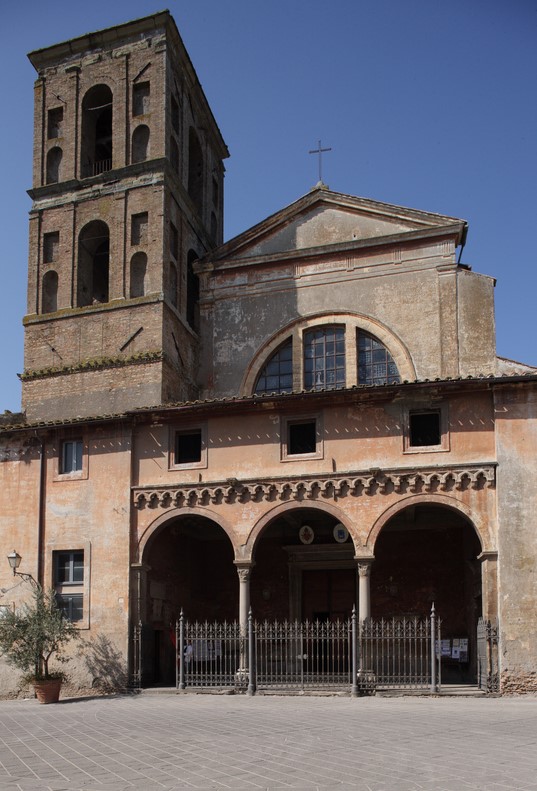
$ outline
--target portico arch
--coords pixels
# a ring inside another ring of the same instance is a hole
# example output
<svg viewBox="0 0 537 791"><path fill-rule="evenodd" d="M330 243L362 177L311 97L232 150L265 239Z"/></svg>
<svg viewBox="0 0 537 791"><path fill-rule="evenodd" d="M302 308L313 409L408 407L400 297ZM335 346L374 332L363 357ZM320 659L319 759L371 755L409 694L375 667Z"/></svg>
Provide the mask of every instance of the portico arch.
<svg viewBox="0 0 537 791"><path fill-rule="evenodd" d="M210 509L195 506L193 507L187 507L171 509L153 520L144 530L138 541L135 562L139 563L144 562L144 554L146 546L153 536L169 523L184 515L197 515L208 519L217 524L225 532L234 548L235 548L235 534L230 524L218 513Z"/></svg>
<svg viewBox="0 0 537 791"><path fill-rule="evenodd" d="M296 511L315 510L325 512L344 525L347 530L355 548L358 546L352 523L345 513L338 508L328 503L321 503L312 501L302 502L295 502L283 503L276 506L263 515L253 527L248 536L246 543L239 548L239 552L240 558L246 562L254 559L256 543L267 526L280 516L285 513Z"/></svg>
<svg viewBox="0 0 537 791"><path fill-rule="evenodd" d="M349 617L357 601L358 585L356 551L351 532L352 526L347 516L333 504L307 501L287 502L273 507L255 524L241 553L244 561L252 564L250 597L253 612L256 618L271 620L339 620Z"/></svg>
<svg viewBox="0 0 537 791"><path fill-rule="evenodd" d="M208 508L188 507L170 511L155 518L144 530L136 547L135 561L132 565L132 592L139 606L133 605L132 614L134 622L142 624L141 665L144 685L161 684L171 685L175 683L176 660L175 625L181 613L191 622L233 621L238 618L239 584L234 558L233 532L230 526Z"/></svg>
<svg viewBox="0 0 537 791"><path fill-rule="evenodd" d="M482 552L490 549L490 532L485 525L483 518L478 513L474 513L465 503L451 496L442 494L414 494L400 499L380 515L371 528L365 546L370 552L374 554L375 543L383 527L397 514L411 506L427 503L435 505L441 505L458 512L464 515L475 532L480 542Z"/></svg>
<svg viewBox="0 0 537 791"><path fill-rule="evenodd" d="M371 614L372 618L425 618L429 613L433 603L441 620L444 643L442 675L445 682L475 682L476 660L476 632L478 619L484 612L483 580L495 572L489 562L489 553L483 553L487 533L482 520L475 520L469 507L455 498L441 494L408 496L385 511L370 530L366 547L375 557L371 570ZM485 556L487 567L481 568Z"/></svg>

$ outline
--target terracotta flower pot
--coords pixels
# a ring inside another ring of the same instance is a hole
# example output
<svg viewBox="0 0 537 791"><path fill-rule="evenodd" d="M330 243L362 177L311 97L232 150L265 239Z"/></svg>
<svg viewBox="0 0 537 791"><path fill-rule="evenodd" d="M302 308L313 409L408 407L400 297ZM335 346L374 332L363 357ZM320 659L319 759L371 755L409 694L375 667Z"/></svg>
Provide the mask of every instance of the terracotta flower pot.
<svg viewBox="0 0 537 791"><path fill-rule="evenodd" d="M33 685L38 701L43 704L46 704L58 702L62 683L62 679L47 679L45 680L35 681Z"/></svg>

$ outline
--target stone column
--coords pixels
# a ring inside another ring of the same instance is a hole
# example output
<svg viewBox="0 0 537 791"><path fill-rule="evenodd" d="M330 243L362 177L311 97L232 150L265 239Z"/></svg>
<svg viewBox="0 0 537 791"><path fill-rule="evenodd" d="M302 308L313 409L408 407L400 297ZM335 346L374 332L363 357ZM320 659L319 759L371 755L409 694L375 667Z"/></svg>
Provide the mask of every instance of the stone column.
<svg viewBox="0 0 537 791"><path fill-rule="evenodd" d="M246 635L248 630L248 617L250 606L250 577L253 563L237 565L237 571L239 579L239 620L241 635Z"/></svg>
<svg viewBox="0 0 537 791"><path fill-rule="evenodd" d="M370 580L371 569L373 558L358 558L359 588L358 617L360 623L371 616Z"/></svg>
<svg viewBox="0 0 537 791"><path fill-rule="evenodd" d="M245 684L248 679L248 619L250 607L250 577L253 563L242 563L237 565L237 571L239 579L239 616L240 638L240 650L239 667L237 670L237 676L240 682Z"/></svg>

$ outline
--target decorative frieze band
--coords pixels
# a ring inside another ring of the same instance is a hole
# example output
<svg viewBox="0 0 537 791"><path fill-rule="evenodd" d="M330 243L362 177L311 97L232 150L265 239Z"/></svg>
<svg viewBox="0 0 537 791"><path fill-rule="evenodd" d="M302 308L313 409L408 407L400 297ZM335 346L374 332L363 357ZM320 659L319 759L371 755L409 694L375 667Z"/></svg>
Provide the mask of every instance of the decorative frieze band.
<svg viewBox="0 0 537 791"><path fill-rule="evenodd" d="M340 497L382 494L428 493L485 489L495 487L495 465L482 466L468 466L453 468L405 472L376 471L366 474L308 478L261 481L245 481L229 480L224 483L209 485L205 484L153 487L136 487L133 491L134 507L178 507L238 502L242 503L268 501L303 501L319 499L336 499Z"/></svg>

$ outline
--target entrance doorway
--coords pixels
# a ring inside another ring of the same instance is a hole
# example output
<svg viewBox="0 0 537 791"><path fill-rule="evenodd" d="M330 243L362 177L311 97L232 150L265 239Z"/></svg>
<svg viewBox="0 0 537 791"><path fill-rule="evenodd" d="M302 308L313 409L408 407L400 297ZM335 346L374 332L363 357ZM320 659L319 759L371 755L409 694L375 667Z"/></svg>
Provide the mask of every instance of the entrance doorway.
<svg viewBox="0 0 537 791"><path fill-rule="evenodd" d="M352 569L319 569L315 570L302 570L302 616L305 620L322 622L342 620L350 618L352 613L352 609L356 602L356 571Z"/></svg>

